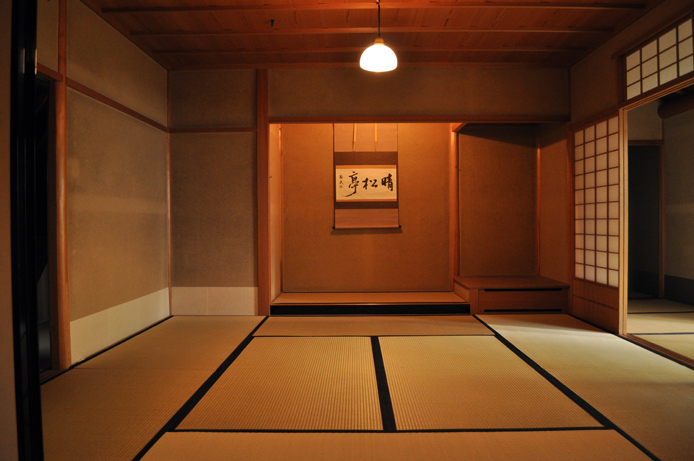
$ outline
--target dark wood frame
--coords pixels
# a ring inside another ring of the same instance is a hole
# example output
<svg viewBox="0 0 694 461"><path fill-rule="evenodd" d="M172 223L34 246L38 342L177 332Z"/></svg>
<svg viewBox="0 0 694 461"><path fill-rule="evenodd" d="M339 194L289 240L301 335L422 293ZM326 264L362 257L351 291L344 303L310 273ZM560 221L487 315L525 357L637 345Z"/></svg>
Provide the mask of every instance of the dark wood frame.
<svg viewBox="0 0 694 461"><path fill-rule="evenodd" d="M34 231L33 204L34 186L32 168L34 153L34 107L37 25L37 3L12 0L11 58L10 69L11 86L10 117L10 174L12 301L12 331L14 351L14 398L16 409L17 449L18 458L24 460L43 460L43 438L38 360L38 337L35 280L35 261L36 243L31 239Z"/></svg>

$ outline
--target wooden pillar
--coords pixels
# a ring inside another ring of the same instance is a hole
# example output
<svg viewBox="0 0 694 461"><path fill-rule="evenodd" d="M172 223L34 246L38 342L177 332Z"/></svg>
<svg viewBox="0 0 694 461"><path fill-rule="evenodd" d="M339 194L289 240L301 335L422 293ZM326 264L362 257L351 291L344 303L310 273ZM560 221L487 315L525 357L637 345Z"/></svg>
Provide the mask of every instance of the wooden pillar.
<svg viewBox="0 0 694 461"><path fill-rule="evenodd" d="M269 134L268 69L258 69L256 75L257 117L256 125L257 131L257 187L257 259L258 315L270 315L270 286L271 282L269 214Z"/></svg>
<svg viewBox="0 0 694 461"><path fill-rule="evenodd" d="M56 133L56 201L57 277L57 304L58 354L59 370L66 370L71 364L69 292L68 277L68 259L67 210L67 50L67 0L59 0L59 51L58 72L62 77L55 85Z"/></svg>
<svg viewBox="0 0 694 461"><path fill-rule="evenodd" d="M450 202L449 215L449 255L450 253L449 268L451 288L453 292L454 286L454 277L459 275L460 258L459 251L460 242L459 229L459 172L459 146L458 139L459 135L452 124L450 136L449 169L449 198Z"/></svg>

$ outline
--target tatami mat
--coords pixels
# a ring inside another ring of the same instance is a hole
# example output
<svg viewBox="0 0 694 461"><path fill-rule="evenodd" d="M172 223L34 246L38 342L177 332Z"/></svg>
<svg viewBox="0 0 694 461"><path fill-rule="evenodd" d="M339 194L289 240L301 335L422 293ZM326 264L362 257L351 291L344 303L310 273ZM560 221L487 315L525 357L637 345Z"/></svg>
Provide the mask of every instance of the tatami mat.
<svg viewBox="0 0 694 461"><path fill-rule="evenodd" d="M398 430L447 429L577 427L597 427L601 425L550 383L526 364L494 337L471 337L449 336L445 337L388 337L379 339Z"/></svg>
<svg viewBox="0 0 694 461"><path fill-rule="evenodd" d="M179 316L167 320L114 348L82 364L78 368L165 369L190 369L215 370L251 332L262 321L263 317L255 316Z"/></svg>
<svg viewBox="0 0 694 461"><path fill-rule="evenodd" d="M634 314L628 315L627 324L627 332L637 335L641 333L667 333L694 332L694 312L689 313L662 313Z"/></svg>
<svg viewBox="0 0 694 461"><path fill-rule="evenodd" d="M694 359L694 334L679 335L675 334L657 334L655 335L635 335L645 340L673 351L687 357Z"/></svg>
<svg viewBox="0 0 694 461"><path fill-rule="evenodd" d="M424 303L432 304L441 303L465 303L467 302L452 292L345 292L341 293L282 293L272 301L272 305L293 304L406 304L415 303L419 304Z"/></svg>
<svg viewBox="0 0 694 461"><path fill-rule="evenodd" d="M42 386L42 404L45 460L131 460L180 408L206 379L210 373L203 371L133 370L74 369Z"/></svg>
<svg viewBox="0 0 694 461"><path fill-rule="evenodd" d="M667 312L690 312L694 311L694 306L688 305L665 299L628 299L628 313L631 314L635 313L654 312L662 313Z"/></svg>
<svg viewBox="0 0 694 461"><path fill-rule="evenodd" d="M658 457L673 460L691 459L694 449L694 371L618 337L601 331L567 315L487 315L479 317L522 351Z"/></svg>
<svg viewBox="0 0 694 461"><path fill-rule="evenodd" d="M294 460L333 460L337 461L368 460L396 460L400 461L443 460L457 461L461 460L492 461L513 459L521 461L552 460L648 460L645 455L614 431L602 430L580 431L463 433L283 433L170 433L165 435L142 460L147 461L193 460L224 461L231 459L244 459L257 461Z"/></svg>
<svg viewBox="0 0 694 461"><path fill-rule="evenodd" d="M271 317L256 331L255 336L391 336L428 335L494 335L491 331L472 316L440 315L442 316L392 316L294 317Z"/></svg>
<svg viewBox="0 0 694 461"><path fill-rule="evenodd" d="M179 429L290 429L313 430L378 430L382 428L377 386L370 338L307 338L303 337L281 338L256 337L246 348L181 424Z"/></svg>

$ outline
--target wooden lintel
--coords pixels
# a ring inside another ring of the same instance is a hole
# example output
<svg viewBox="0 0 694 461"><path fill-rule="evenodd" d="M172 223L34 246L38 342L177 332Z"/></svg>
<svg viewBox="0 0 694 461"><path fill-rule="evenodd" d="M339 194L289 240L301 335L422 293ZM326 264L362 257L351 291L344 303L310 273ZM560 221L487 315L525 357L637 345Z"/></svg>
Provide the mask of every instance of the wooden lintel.
<svg viewBox="0 0 694 461"><path fill-rule="evenodd" d="M187 133L185 134L196 133L223 133L246 132L254 132L258 131L256 127L237 126L220 126L218 127L183 127L169 128L169 133L174 134L180 134Z"/></svg>
<svg viewBox="0 0 694 461"><path fill-rule="evenodd" d="M168 132L168 128L144 115L129 108L108 97L89 88L71 79L67 78L67 86L120 111L149 125L164 132Z"/></svg>
<svg viewBox="0 0 694 461"><path fill-rule="evenodd" d="M646 8L646 3L605 3L593 2L589 3L571 2L549 2L545 1L525 2L467 2L461 3L448 1L444 2L404 2L390 2L381 4L381 9L424 9L428 10L437 9L558 9L585 10L642 10ZM349 10L374 9L374 2L343 3L282 4L267 4L237 5L229 4L190 6L132 7L122 7L102 8L100 13L109 15L118 14L147 13L177 13L200 12L235 11L271 11L326 10Z"/></svg>
<svg viewBox="0 0 694 461"><path fill-rule="evenodd" d="M359 116L315 117L270 117L268 122L272 124L277 123L457 123L453 120L458 120L465 119L467 123L542 123L565 122L569 121L568 115L535 115L531 116L519 115L498 115L476 116L395 116Z"/></svg>
<svg viewBox="0 0 694 461"><path fill-rule="evenodd" d="M63 75L60 73L55 71L44 65L37 63L37 70L38 74L42 75L56 82L63 82Z"/></svg>
<svg viewBox="0 0 694 461"><path fill-rule="evenodd" d="M694 109L694 93L689 93L679 98L663 102L659 107L657 112L660 118L664 119L672 117L688 111Z"/></svg>

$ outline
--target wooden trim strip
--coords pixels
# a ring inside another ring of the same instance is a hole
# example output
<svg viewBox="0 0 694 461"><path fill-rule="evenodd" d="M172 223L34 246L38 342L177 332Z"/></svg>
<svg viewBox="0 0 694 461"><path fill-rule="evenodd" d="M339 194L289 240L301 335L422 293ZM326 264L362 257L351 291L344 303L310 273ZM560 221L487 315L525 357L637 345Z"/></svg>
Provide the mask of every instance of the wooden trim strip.
<svg viewBox="0 0 694 461"><path fill-rule="evenodd" d="M575 185L574 162L575 158L574 149L574 133L571 129L570 124L566 123L566 137L567 159L566 171L567 187L566 191L567 195L567 204L568 212L566 218L568 221L567 230L568 244L569 242L567 263L568 265L567 276L570 281L575 280L575 248L576 244L575 239L575 210L574 195ZM573 283L569 283L570 286L569 291L568 312L571 313L573 309Z"/></svg>
<svg viewBox="0 0 694 461"><path fill-rule="evenodd" d="M166 167L166 185L167 207L167 262L168 284L169 310L169 315L173 315L172 276L172 238L171 215L171 134L170 130L167 134ZM171 72L167 72L167 125L171 126Z"/></svg>
<svg viewBox="0 0 694 461"><path fill-rule="evenodd" d="M269 124L268 120L269 100L269 74L266 69L256 70L257 136L257 221L258 225L257 242L258 298L258 315L270 315L271 290L270 215L269 166Z"/></svg>
<svg viewBox="0 0 694 461"><path fill-rule="evenodd" d="M308 28L269 29L265 31L253 30L192 30L188 31L174 30L134 31L130 33L130 37L170 37L193 36L248 36L271 35L313 35L336 34L372 34L378 32L378 28L371 26L359 27ZM494 28L456 29L444 27L403 26L401 27L381 27L381 33L449 33L466 34L513 33L536 34L609 34L614 31L610 28L584 27L566 28L557 27L551 28Z"/></svg>
<svg viewBox="0 0 694 461"><path fill-rule="evenodd" d="M536 127L536 275L540 275L541 269L540 265L541 253L541 215L542 183L541 176L542 172L541 163L541 142L539 129Z"/></svg>
<svg viewBox="0 0 694 461"><path fill-rule="evenodd" d="M666 215L665 211L666 205L666 190L665 183L666 179L665 172L665 158L666 152L664 142L660 146L659 183L659 203L660 207L659 212L659 297L663 298L665 294L665 256L666 244L665 240L666 224ZM661 119L663 137L665 140L665 123Z"/></svg>
<svg viewBox="0 0 694 461"><path fill-rule="evenodd" d="M163 132L168 132L167 127L131 109L126 106L115 101L102 94L87 87L67 77L67 86L107 105L147 124Z"/></svg>
<svg viewBox="0 0 694 461"><path fill-rule="evenodd" d="M618 107L622 109L629 110L657 99L661 97L692 85L694 82L694 73L690 72L667 83L659 86L640 95L626 101Z"/></svg>
<svg viewBox="0 0 694 461"><path fill-rule="evenodd" d="M449 262L450 290L454 292L455 286L455 277L459 275L460 260L459 211L459 136L453 125L450 133L449 160Z"/></svg>
<svg viewBox="0 0 694 461"><path fill-rule="evenodd" d="M58 342L58 354L59 370L67 370L71 364L70 314L68 272L67 187L67 84L65 76L67 71L67 0L59 0L59 19L58 70L62 78L55 83L56 125L56 216L57 278Z"/></svg>
<svg viewBox="0 0 694 461"><path fill-rule="evenodd" d="M619 106L614 106L599 112L592 116L583 119L577 122L570 125L571 132L575 132L605 120L608 120L613 117L617 115L619 111Z"/></svg>
<svg viewBox="0 0 694 461"><path fill-rule="evenodd" d="M455 133L459 133L468 123L469 122L461 122L463 123L451 124L451 131Z"/></svg>
<svg viewBox="0 0 694 461"><path fill-rule="evenodd" d="M37 70L38 74L42 75L56 82L63 82L63 76L62 74L51 69L44 65L37 63Z"/></svg>
<svg viewBox="0 0 694 461"><path fill-rule="evenodd" d="M545 9L606 10L642 10L647 6L643 3L601 3L555 2L467 2L463 3L453 2L400 2L383 3L381 9L510 9ZM353 3L328 3L294 4L217 5L195 6L161 7L122 7L102 8L101 13L105 15L141 13L170 13L193 12L239 11L318 10L347 10L374 9L374 2L357 2Z"/></svg>
<svg viewBox="0 0 694 461"><path fill-rule="evenodd" d="M452 116L403 116L395 115L393 116L288 116L287 117L279 116L269 117L269 123L389 123L408 123L412 122L455 123L462 125L469 123L536 123L569 122L569 115L520 115L516 116L512 115L465 116L456 115ZM459 121L464 119L464 123Z"/></svg>
<svg viewBox="0 0 694 461"><path fill-rule="evenodd" d="M169 128L169 133L174 134L199 133L223 133L246 132L256 132L258 131L257 127L244 127L222 126L217 127L189 127Z"/></svg>

